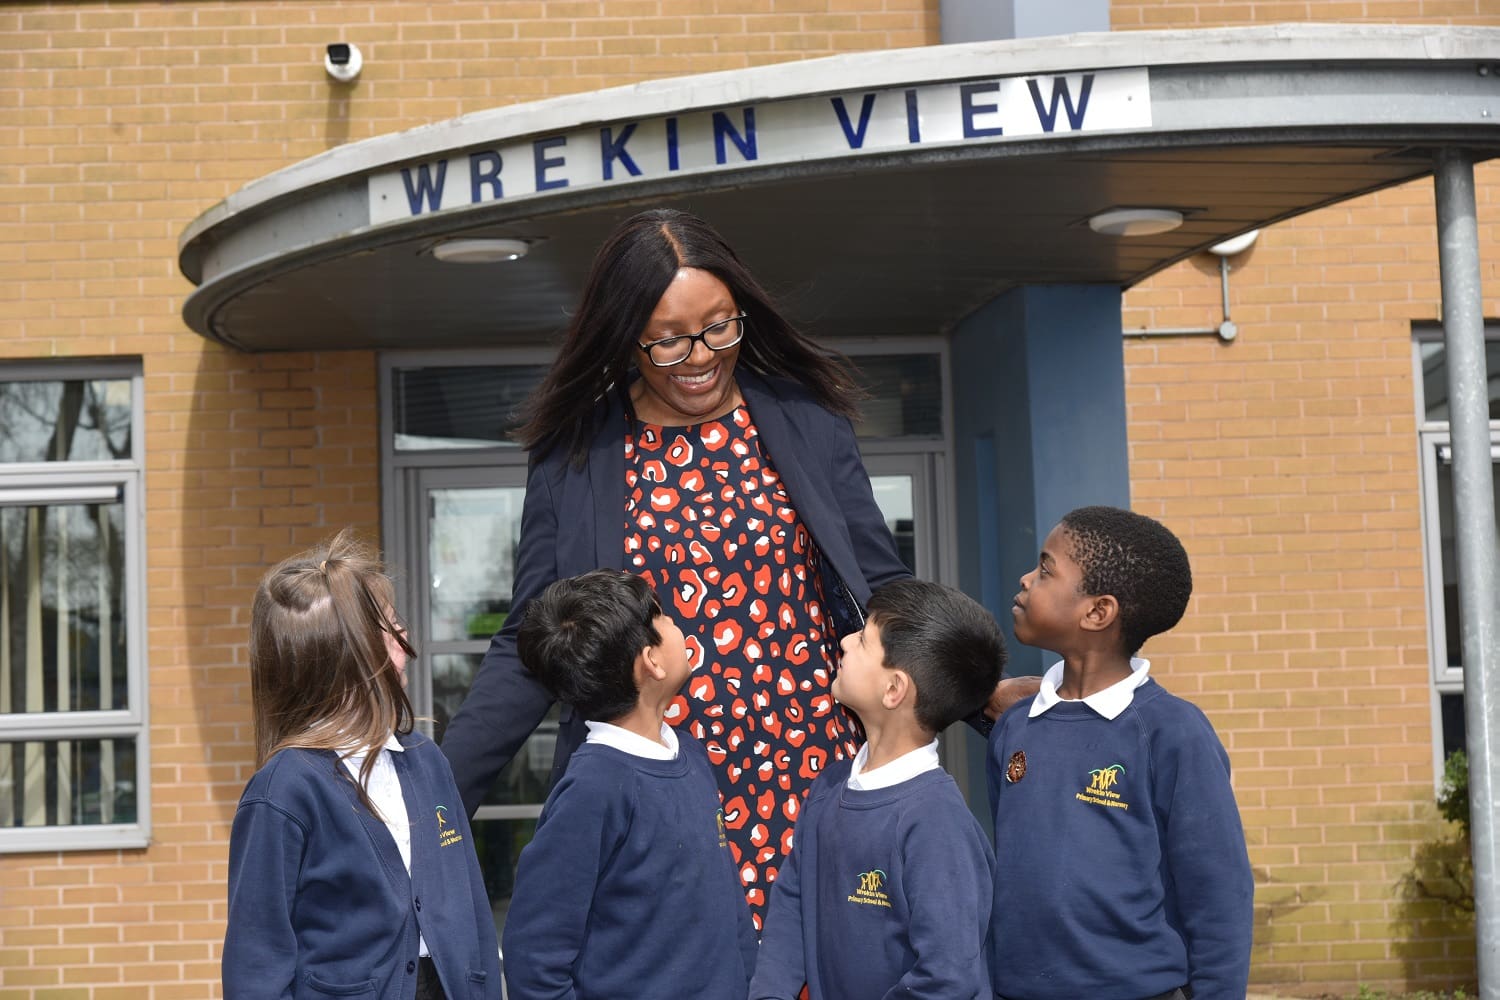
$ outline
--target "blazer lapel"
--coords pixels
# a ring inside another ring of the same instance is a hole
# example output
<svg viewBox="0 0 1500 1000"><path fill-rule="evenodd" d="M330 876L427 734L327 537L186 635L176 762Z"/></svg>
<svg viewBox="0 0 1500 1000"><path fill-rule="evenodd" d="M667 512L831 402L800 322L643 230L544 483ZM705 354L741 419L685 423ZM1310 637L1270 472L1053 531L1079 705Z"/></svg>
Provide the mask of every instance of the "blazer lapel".
<svg viewBox="0 0 1500 1000"><path fill-rule="evenodd" d="M861 571L848 540L847 526L831 492L841 487L829 480L831 470L819 468L811 475L803 462L803 452L807 447L804 437L786 413L787 403L777 396L773 387L754 372L736 373L741 391L773 466L783 482L797 514L811 535L834 578L828 583L842 586L844 580L861 578ZM835 594L827 593L824 599L835 600Z"/></svg>
<svg viewBox="0 0 1500 1000"><path fill-rule="evenodd" d="M624 469L624 446L626 430L626 418L617 393L610 391L604 420L590 447L587 462L587 480L590 493L589 503L570 508L580 513L591 510L593 517L593 559L586 568L624 569L625 482ZM579 526L559 523L559 533L575 530Z"/></svg>

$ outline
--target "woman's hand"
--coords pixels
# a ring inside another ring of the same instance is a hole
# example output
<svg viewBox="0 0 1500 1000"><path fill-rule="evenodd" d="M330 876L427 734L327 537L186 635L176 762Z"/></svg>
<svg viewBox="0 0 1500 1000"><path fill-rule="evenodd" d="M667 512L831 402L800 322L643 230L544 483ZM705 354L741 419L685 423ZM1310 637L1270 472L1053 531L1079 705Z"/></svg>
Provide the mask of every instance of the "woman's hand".
<svg viewBox="0 0 1500 1000"><path fill-rule="evenodd" d="M1040 676L1019 676L1010 678L1003 678L992 693L983 711L986 716L996 721L1006 710L1019 701L1033 696L1038 693L1041 680Z"/></svg>

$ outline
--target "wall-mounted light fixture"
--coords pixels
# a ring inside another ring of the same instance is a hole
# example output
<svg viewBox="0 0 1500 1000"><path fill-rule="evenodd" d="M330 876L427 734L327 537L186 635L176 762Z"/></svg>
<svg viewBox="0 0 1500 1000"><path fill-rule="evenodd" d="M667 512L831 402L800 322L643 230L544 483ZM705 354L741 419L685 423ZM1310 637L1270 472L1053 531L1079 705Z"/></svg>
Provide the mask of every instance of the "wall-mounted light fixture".
<svg viewBox="0 0 1500 1000"><path fill-rule="evenodd" d="M1218 326L1202 328L1190 327L1170 327L1141 328L1123 331L1126 337L1168 336L1182 336L1204 334L1217 334L1224 343L1232 342L1238 335L1238 326L1231 318L1230 311L1229 288L1230 257L1243 253L1253 245L1258 237L1259 230L1252 230L1210 246L1208 252L1218 257L1221 282L1221 295L1223 318Z"/></svg>
<svg viewBox="0 0 1500 1000"><path fill-rule="evenodd" d="M1229 257L1237 255L1248 249L1258 237L1258 228L1211 246L1209 252L1219 257L1223 319L1217 331L1221 339L1227 342L1231 341L1237 336L1238 328L1230 317L1229 282Z"/></svg>
<svg viewBox="0 0 1500 1000"><path fill-rule="evenodd" d="M1183 214L1178 210L1151 208L1125 208L1106 211L1093 216L1087 221L1094 232L1104 235L1120 237L1137 237L1154 235L1174 230L1183 224Z"/></svg>
<svg viewBox="0 0 1500 1000"><path fill-rule="evenodd" d="M449 263L487 263L517 260L527 255L531 244L527 240L510 238L468 238L448 240L431 246L430 252L435 259Z"/></svg>
<svg viewBox="0 0 1500 1000"><path fill-rule="evenodd" d="M1248 249L1257 240L1259 229L1254 229L1209 247L1209 252L1223 258L1237 255Z"/></svg>

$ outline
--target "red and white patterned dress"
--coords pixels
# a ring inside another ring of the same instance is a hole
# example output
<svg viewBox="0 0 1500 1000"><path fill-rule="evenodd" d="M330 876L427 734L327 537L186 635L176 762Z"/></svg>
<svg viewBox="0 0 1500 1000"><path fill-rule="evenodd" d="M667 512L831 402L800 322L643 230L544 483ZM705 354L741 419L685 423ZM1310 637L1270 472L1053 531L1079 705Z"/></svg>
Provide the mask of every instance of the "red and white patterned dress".
<svg viewBox="0 0 1500 1000"><path fill-rule="evenodd" d="M638 434L626 438L625 565L653 585L664 607L682 628L694 672L668 711L667 721L701 740L717 770L730 843L758 930L780 861L790 849L792 829L809 786L830 760L853 756L862 740L855 721L836 704L830 691L838 637L830 635L818 573L819 554L761 444L748 410L742 405L723 417L685 428L638 424Z"/></svg>

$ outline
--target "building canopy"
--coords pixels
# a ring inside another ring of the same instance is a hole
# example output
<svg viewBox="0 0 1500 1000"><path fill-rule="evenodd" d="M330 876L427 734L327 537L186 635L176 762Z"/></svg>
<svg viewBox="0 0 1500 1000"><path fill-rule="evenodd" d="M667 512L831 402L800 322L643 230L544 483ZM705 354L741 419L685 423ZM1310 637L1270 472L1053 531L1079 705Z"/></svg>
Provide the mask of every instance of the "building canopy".
<svg viewBox="0 0 1500 1000"><path fill-rule="evenodd" d="M665 205L690 209L711 221L811 333L820 336L895 336L943 332L1007 289L1037 283L1098 283L1125 286L1230 237L1336 202L1431 174L1438 150L1459 148L1475 160L1500 153L1500 29L1349 25L1288 25L1224 30L1103 33L874 52L666 80L490 110L340 147L255 181L195 219L180 238L180 268L198 287L183 306L186 323L205 336L244 350L471 347L543 342L563 325L597 246L618 220L643 207ZM1095 231L1105 213L1142 209L1182 216L1178 227L1144 236ZM438 259L474 240L522 240L527 252L521 259L468 263Z"/></svg>

